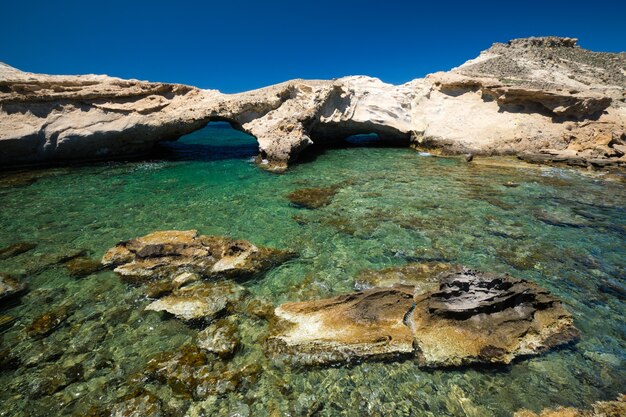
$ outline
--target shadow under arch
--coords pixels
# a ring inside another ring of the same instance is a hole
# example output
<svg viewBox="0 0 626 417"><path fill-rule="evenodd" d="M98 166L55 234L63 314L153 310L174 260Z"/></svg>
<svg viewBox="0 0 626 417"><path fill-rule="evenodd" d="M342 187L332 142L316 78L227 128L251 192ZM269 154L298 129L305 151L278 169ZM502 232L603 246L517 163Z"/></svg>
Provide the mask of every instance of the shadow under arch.
<svg viewBox="0 0 626 417"><path fill-rule="evenodd" d="M163 141L156 144L152 156L156 158L175 161L216 161L234 159L249 159L257 156L259 152L259 147L257 139L247 133L233 121L219 118L209 121L206 126L172 141Z"/></svg>

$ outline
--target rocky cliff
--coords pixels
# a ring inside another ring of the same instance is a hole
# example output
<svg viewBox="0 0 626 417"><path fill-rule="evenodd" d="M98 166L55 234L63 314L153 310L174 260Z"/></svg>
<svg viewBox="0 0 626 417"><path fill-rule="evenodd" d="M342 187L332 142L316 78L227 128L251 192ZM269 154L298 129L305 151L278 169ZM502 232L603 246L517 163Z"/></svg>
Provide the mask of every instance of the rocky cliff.
<svg viewBox="0 0 626 417"><path fill-rule="evenodd" d="M98 75L57 76L26 73L0 63L0 166L72 160L105 159L147 152L156 142L175 139L202 127L211 120L224 120L256 137L260 148L259 162L267 169L282 170L307 146L344 140L348 136L361 133L377 133L382 140L392 140L443 153L516 154L530 161L547 161L600 166L626 164L626 53L597 53L577 47L575 39L549 37L514 40L506 44L495 44L478 57L448 72L437 73L397 86L370 77L356 76L327 81L295 80L239 94L228 94L181 85L127 80Z"/></svg>

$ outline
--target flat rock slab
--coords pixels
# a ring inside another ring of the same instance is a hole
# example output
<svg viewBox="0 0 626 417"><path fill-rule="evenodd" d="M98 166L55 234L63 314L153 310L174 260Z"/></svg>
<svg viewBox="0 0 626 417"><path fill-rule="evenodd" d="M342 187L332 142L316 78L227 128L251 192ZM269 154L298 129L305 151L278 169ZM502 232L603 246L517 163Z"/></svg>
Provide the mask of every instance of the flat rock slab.
<svg viewBox="0 0 626 417"><path fill-rule="evenodd" d="M258 247L245 240L235 240L227 237L199 235L194 229L186 231L159 231L118 244L105 253L101 262L106 266L114 266L117 273L127 281L140 284L163 279L171 281L185 272L196 274L204 278L249 278L285 261L293 255L289 252L271 248ZM180 285L173 285L174 289Z"/></svg>
<svg viewBox="0 0 626 417"><path fill-rule="evenodd" d="M438 275L438 286L426 292L421 288L399 284L388 288L374 288L329 299L283 304L276 309L276 316L282 320L275 324L269 348L278 355L287 355L289 360L303 364L322 364L357 360L369 358L409 355L416 357L418 365L424 367L445 367L478 364L508 364L516 357L537 354L578 339L579 335L572 318L557 299L535 284L505 275L487 274L462 268Z"/></svg>
<svg viewBox="0 0 626 417"><path fill-rule="evenodd" d="M398 285L409 285L414 286L416 292L424 292L438 288L438 278L439 274L451 271L461 267L451 264L439 262L425 262L423 263L411 263L404 265L391 267L380 270L369 269L361 271L355 279L355 287L359 290L378 287L390 287Z"/></svg>
<svg viewBox="0 0 626 417"><path fill-rule="evenodd" d="M185 320L212 319L242 299L246 292L245 288L231 281L221 281L217 282L199 282L176 290L171 294L153 302L146 307L146 310L159 311L165 311L181 319Z"/></svg>
<svg viewBox="0 0 626 417"><path fill-rule="evenodd" d="M377 288L321 300L287 303L277 308L275 312L277 317L284 320L279 326L284 326L276 337L270 338L270 343L274 351L291 356L298 362L305 364L319 364L333 362L340 362L369 357L381 357L413 353L413 339L410 329L403 322L413 303L413 287L402 286L391 288Z"/></svg>

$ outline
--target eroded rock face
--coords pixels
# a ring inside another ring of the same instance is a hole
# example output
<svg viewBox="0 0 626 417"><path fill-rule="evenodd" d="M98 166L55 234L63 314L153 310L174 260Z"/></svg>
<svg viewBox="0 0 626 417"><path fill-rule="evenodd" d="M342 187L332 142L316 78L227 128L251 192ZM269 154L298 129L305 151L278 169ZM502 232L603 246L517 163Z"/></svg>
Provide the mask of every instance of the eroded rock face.
<svg viewBox="0 0 626 417"><path fill-rule="evenodd" d="M530 282L509 277L485 274L470 270L463 270L443 277L440 281L440 288L436 291L416 297L411 324L417 347L416 352L420 365L431 367L468 365L474 363L497 363L508 364L516 357L536 354L578 339L578 331L574 328L572 316L562 307L560 302L546 291Z"/></svg>
<svg viewBox="0 0 626 417"><path fill-rule="evenodd" d="M400 355L416 356L418 365L425 367L444 367L477 364L509 364L515 357L537 354L578 339L578 332L573 325L572 317L553 296L533 283L508 276L494 275L460 268L440 275L437 287L425 292L420 288L398 284L389 288L375 288L330 299L283 304L276 309L276 316L283 320L274 328L275 336L269 340L271 350L298 363L316 364Z"/></svg>
<svg viewBox="0 0 626 417"><path fill-rule="evenodd" d="M310 144L340 141L353 134L376 133L380 138L447 153L498 154L537 154L540 150L573 151L577 159L566 159L583 164L593 159L593 166L626 165L626 76L623 71L626 61L625 54L597 53L577 47L575 39L547 37L514 40L506 44L497 43L474 59L450 71L437 73L397 86L370 77L356 76L329 81L295 80L256 90L232 95L175 84L152 83L101 76L55 76L26 73L0 63L0 164L7 165L77 159L107 158L144 152L159 141L175 139L202 127L212 120L229 120L234 127L254 135L259 143L259 165L269 170L282 171Z"/></svg>
<svg viewBox="0 0 626 417"><path fill-rule="evenodd" d="M152 281L164 281L172 290L200 277L209 278L248 278L282 262L293 255L288 252L270 248L258 247L245 240L234 240L226 237L198 235L196 230L186 231L158 231L145 236L120 243L105 253L101 262L106 266L114 266L116 272L129 282L138 283L148 283Z"/></svg>

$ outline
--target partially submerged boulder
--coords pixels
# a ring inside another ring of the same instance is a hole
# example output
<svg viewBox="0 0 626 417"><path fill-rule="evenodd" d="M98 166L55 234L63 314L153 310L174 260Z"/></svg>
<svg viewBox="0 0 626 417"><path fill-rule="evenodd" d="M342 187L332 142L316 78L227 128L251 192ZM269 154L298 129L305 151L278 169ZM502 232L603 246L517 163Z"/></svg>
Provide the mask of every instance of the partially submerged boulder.
<svg viewBox="0 0 626 417"><path fill-rule="evenodd" d="M309 365L356 360L363 358L393 356L399 354L413 354L413 338L410 328L404 324L404 319L413 304L413 287L401 286L392 288L377 288L344 295L328 299L289 303L279 306L275 311L276 316L283 320L278 330L278 335L270 339L270 346L274 352L287 355L296 362Z"/></svg>
<svg viewBox="0 0 626 417"><path fill-rule="evenodd" d="M291 361L303 364L321 364L375 358L411 355L417 358L418 365L425 367L442 367L478 364L508 364L516 357L537 354L578 339L578 332L573 325L573 319L557 299L535 284L505 275L491 274L461 268L441 275L437 287L426 292L413 286L399 285L388 288L375 288L328 299L284 304L275 309L276 316L282 320L275 324L269 347L278 356L286 356Z"/></svg>
<svg viewBox="0 0 626 417"><path fill-rule="evenodd" d="M245 288L231 281L220 281L216 282L199 282L176 290L171 294L153 302L146 307L146 310L159 311L165 311L183 320L196 320L200 319L209 320L214 318L242 299L245 293Z"/></svg>
<svg viewBox="0 0 626 417"><path fill-rule="evenodd" d="M416 303L410 319L416 344L416 354L420 365L429 367L466 365L475 363L508 364L516 357L542 353L552 348L578 339L578 332L573 325L573 319L558 300L536 284L504 275L488 274L466 269L444 276L440 281L439 290L416 297Z"/></svg>
<svg viewBox="0 0 626 417"><path fill-rule="evenodd" d="M116 272L129 282L142 283L163 279L170 280L184 272L193 273L205 278L217 277L240 278L249 278L287 260L292 256L291 252L276 249L256 246L246 240L235 240L227 237L199 235L194 229L186 231L157 231L144 236L120 243L105 253L101 262L106 266L114 266Z"/></svg>

